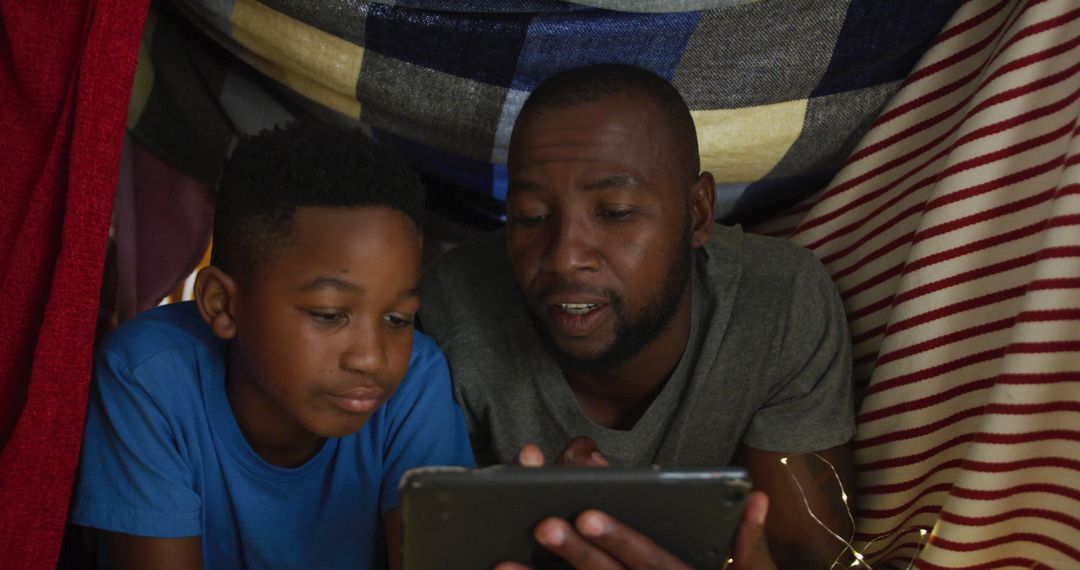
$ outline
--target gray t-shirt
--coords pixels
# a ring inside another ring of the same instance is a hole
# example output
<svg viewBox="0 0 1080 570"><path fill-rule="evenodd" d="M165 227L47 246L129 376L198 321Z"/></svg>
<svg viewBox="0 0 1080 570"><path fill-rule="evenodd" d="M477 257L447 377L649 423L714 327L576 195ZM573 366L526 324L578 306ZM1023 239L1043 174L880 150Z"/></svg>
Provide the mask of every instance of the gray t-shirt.
<svg viewBox="0 0 1080 570"><path fill-rule="evenodd" d="M671 378L631 430L614 430L595 424L582 412L558 366L541 343L511 270L503 231L480 236L444 254L424 271L421 324L446 352L456 393L465 413L478 464L510 463L525 443L538 443L547 458L554 457L573 436L589 436L614 464L656 464L667 467L715 467L729 464L739 442L758 449L789 453L816 451L848 442L855 430L850 378L850 344L844 311L832 281L812 253L782 240L743 233L740 228L717 226L713 238L696 256L690 341Z"/></svg>

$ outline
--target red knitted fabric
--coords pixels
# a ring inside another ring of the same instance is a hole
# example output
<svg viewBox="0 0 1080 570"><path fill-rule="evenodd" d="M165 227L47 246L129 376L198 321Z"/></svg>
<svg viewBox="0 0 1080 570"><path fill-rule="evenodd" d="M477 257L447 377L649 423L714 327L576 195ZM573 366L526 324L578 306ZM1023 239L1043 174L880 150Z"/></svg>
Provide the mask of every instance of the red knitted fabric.
<svg viewBox="0 0 1080 570"><path fill-rule="evenodd" d="M0 548L4 568L55 568L76 466L84 418L96 313L120 149L137 52L148 0L75 0L60 2L0 1L0 234Z"/></svg>

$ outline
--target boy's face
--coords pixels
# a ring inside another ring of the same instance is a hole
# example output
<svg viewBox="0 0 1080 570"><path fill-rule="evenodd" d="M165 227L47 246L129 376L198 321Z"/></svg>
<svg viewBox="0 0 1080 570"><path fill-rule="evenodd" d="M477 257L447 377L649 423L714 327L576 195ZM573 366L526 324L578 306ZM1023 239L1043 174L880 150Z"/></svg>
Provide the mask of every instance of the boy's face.
<svg viewBox="0 0 1080 570"><path fill-rule="evenodd" d="M257 452L276 447L286 449L326 437L344 436L358 431L371 414L392 395L407 371L411 353L414 317L420 306L418 282L421 259L421 236L411 219L402 212L382 207L344 208L307 207L295 211L294 243L284 246L272 259L257 267L249 283L240 284L233 309L237 333L230 348L228 380L230 401L243 431Z"/></svg>

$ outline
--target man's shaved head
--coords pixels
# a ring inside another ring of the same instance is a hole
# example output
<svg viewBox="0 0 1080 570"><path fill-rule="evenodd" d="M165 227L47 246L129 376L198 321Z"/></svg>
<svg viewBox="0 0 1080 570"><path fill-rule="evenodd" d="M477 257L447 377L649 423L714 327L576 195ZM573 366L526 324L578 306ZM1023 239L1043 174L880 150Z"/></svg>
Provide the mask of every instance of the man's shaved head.
<svg viewBox="0 0 1080 570"><path fill-rule="evenodd" d="M655 103L657 109L663 116L661 121L670 131L671 140L677 147L670 149L671 159L677 164L681 175L691 179L698 176L700 169L696 129L688 108L680 93L667 81L654 73L634 66L619 64L598 64L560 72L544 80L532 93L524 104L518 120L537 108L557 108L593 102L619 95L643 96Z"/></svg>

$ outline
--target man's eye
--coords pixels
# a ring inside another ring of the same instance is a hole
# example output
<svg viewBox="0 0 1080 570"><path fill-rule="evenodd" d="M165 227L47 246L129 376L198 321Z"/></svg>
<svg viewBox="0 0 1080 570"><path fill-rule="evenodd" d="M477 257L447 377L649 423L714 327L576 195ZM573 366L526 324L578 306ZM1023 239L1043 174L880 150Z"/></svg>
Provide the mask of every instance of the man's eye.
<svg viewBox="0 0 1080 570"><path fill-rule="evenodd" d="M402 315L393 314L389 314L384 317L384 321L388 324L394 327L407 327L413 325L413 321L412 319Z"/></svg>
<svg viewBox="0 0 1080 570"><path fill-rule="evenodd" d="M344 312L312 311L309 311L309 315L318 323L323 324L335 324L346 320L347 316Z"/></svg>
<svg viewBox="0 0 1080 570"><path fill-rule="evenodd" d="M605 218L616 219L624 219L630 216L634 213L634 209L624 208L606 208L598 211L598 215Z"/></svg>

